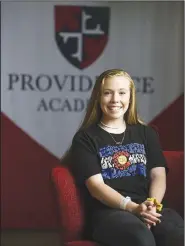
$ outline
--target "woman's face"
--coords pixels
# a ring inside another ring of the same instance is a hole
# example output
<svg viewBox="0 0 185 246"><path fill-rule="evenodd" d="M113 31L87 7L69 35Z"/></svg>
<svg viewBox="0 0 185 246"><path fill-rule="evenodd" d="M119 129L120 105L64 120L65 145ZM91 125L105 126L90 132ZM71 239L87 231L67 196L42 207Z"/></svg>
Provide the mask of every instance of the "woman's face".
<svg viewBox="0 0 185 246"><path fill-rule="evenodd" d="M103 113L103 117L107 119L108 120L119 119L119 118L123 119L123 117L129 106L130 96L130 82L126 77L122 76L116 76L109 78L105 79L103 85L102 83L102 88L100 100L100 106Z"/></svg>

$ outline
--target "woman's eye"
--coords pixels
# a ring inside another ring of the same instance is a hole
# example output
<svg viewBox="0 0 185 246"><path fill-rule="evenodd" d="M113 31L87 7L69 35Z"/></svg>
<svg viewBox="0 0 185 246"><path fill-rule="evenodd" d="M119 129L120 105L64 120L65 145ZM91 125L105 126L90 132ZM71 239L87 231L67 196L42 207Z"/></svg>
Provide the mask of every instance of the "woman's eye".
<svg viewBox="0 0 185 246"><path fill-rule="evenodd" d="M103 93L105 94L103 95L109 95L111 93L107 91Z"/></svg>
<svg viewBox="0 0 185 246"><path fill-rule="evenodd" d="M113 93L109 91L105 91L104 94L105 95L111 95ZM118 95L123 95L127 93L123 91L122 91L118 93L120 94Z"/></svg>

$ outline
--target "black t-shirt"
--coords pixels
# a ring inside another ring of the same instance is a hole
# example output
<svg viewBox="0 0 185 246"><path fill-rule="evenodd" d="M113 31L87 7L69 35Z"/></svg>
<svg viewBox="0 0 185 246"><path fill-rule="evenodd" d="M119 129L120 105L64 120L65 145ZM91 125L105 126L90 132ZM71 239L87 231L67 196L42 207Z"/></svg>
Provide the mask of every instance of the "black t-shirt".
<svg viewBox="0 0 185 246"><path fill-rule="evenodd" d="M163 167L167 168L166 162L161 149L157 133L151 127L141 124L131 125L127 125L125 133L119 134L110 134L106 131L96 124L95 124L85 129L77 132L73 138L71 152L71 164L70 166L77 183L81 190L83 190L89 206L93 215L100 214L100 212L109 208L105 205L96 199L91 197L85 185L85 181L90 177L96 174L102 174L105 183L123 195L131 197L133 201L140 203L148 198L149 186L149 171L155 167ZM117 145L114 140L119 141L123 140L123 134L125 134L124 140L121 145Z"/></svg>

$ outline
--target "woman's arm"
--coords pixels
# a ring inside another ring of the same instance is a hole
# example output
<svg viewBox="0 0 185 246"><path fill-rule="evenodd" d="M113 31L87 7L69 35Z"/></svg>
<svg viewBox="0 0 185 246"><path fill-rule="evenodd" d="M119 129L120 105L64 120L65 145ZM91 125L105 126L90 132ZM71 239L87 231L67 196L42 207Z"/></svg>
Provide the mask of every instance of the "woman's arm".
<svg viewBox="0 0 185 246"><path fill-rule="evenodd" d="M120 205L121 201L123 198L124 197L115 190L109 186L105 184L101 174L96 174L87 179L86 184L87 187L92 197L93 197L100 201L104 204L110 207L120 209ZM130 212L131 212L138 207L138 204L131 201L126 205L126 210Z"/></svg>
<svg viewBox="0 0 185 246"><path fill-rule="evenodd" d="M100 201L104 204L110 207L119 209L123 209L124 208L120 207L121 202L124 197L118 192L112 188L105 184L101 174L97 174L92 176L86 180L86 185L89 191L92 196L93 197ZM131 201L129 201L126 206L125 209L127 211L137 215L138 216L143 217L142 213L146 214L144 218L143 218L145 222L151 224L151 225L156 223L156 222L160 221L159 218L161 215L155 212L145 213L144 212L146 211L148 206L153 205L153 202L147 201L143 202L145 203L138 204Z"/></svg>
<svg viewBox="0 0 185 246"><path fill-rule="evenodd" d="M164 196L166 189L166 174L165 167L155 167L150 170L150 182L149 193L149 197L155 197L160 204Z"/></svg>

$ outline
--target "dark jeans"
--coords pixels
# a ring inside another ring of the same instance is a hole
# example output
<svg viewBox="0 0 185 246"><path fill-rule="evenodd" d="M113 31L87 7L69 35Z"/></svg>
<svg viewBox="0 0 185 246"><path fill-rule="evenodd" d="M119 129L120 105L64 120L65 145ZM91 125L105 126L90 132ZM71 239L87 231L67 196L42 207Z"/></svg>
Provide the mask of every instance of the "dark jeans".
<svg viewBox="0 0 185 246"><path fill-rule="evenodd" d="M162 212L161 222L154 227L152 227L150 231L143 222L139 218L132 214L128 212L119 210L112 210L106 218L101 221L98 226L94 229L93 236L94 241L98 242L103 245L108 246L184 246L184 222L180 215L173 210L168 208L164 208Z"/></svg>

